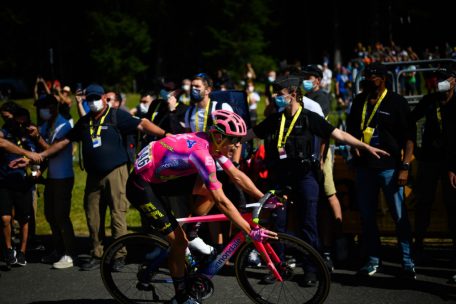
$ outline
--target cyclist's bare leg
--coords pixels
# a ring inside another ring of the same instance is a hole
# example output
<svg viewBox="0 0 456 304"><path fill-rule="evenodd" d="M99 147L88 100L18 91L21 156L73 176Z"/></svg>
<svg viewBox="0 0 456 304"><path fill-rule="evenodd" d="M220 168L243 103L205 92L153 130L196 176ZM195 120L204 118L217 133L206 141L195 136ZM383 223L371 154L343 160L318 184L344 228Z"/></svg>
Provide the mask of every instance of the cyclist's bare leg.
<svg viewBox="0 0 456 304"><path fill-rule="evenodd" d="M185 276L185 251L188 245L188 241L185 233L179 225L177 228L166 236L166 238L170 246L170 251L168 263L169 268L172 278L180 278Z"/></svg>

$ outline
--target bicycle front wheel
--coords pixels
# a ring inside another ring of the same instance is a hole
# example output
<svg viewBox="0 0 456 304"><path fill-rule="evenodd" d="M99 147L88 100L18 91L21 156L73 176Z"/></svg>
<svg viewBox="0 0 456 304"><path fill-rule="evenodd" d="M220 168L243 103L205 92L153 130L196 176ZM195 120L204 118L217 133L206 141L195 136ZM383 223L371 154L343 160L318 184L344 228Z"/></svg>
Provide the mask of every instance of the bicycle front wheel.
<svg viewBox="0 0 456 304"><path fill-rule="evenodd" d="M102 280L106 288L117 301L124 304L143 303L164 303L170 300L174 295L174 289L169 271L167 265L167 259L169 246L166 241L154 235L144 234L128 234L117 239L106 249L102 259L100 268ZM120 258L126 265L122 267L115 267L116 263Z"/></svg>
<svg viewBox="0 0 456 304"><path fill-rule="evenodd" d="M321 257L318 252L305 242L291 235L279 233L278 240L269 239L264 243L269 243L281 261L275 265L281 276L283 281L277 281L275 277L267 267L264 262L260 262L255 258L258 254L255 249L254 244L250 242L243 245L239 252L235 262L235 271L238 282L240 286L250 299L255 303L267 304L278 303L323 303L329 293L330 283L330 274Z"/></svg>

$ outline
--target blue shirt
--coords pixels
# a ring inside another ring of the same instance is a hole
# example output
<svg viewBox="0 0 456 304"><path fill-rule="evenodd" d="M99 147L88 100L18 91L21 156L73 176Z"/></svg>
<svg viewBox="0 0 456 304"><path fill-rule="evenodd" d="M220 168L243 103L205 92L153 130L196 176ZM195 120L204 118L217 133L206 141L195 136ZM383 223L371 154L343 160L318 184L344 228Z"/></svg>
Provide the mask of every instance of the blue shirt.
<svg viewBox="0 0 456 304"><path fill-rule="evenodd" d="M69 144L62 150L50 158L49 157L48 172L48 178L55 179L59 179L70 178L74 176L73 168L72 155L72 144ZM58 114L53 125L51 126L49 125L49 121L44 122L40 128L40 132L48 144L52 144L56 142L65 138L66 134L72 129L69 121L59 114Z"/></svg>

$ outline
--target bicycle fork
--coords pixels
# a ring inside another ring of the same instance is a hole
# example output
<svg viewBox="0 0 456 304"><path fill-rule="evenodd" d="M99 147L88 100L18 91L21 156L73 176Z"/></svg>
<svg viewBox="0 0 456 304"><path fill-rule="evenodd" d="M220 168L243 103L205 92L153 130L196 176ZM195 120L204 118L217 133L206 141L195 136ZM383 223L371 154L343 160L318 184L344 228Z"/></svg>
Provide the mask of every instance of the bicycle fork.
<svg viewBox="0 0 456 304"><path fill-rule="evenodd" d="M260 242L253 241L255 247L262 257L265 262L266 260L267 266L272 272L278 281L283 282L283 278L282 277L275 266L274 263L280 264L280 259L272 247L270 243L266 243L264 244Z"/></svg>

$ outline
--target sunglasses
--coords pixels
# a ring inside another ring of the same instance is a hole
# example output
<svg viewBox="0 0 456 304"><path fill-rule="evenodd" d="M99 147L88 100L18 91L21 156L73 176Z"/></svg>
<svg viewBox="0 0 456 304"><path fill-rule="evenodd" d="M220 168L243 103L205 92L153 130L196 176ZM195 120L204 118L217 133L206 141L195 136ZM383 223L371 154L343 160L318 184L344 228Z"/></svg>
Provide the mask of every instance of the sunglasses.
<svg viewBox="0 0 456 304"><path fill-rule="evenodd" d="M241 139L242 139L241 137L237 137L225 136L231 144L235 144L240 143Z"/></svg>

